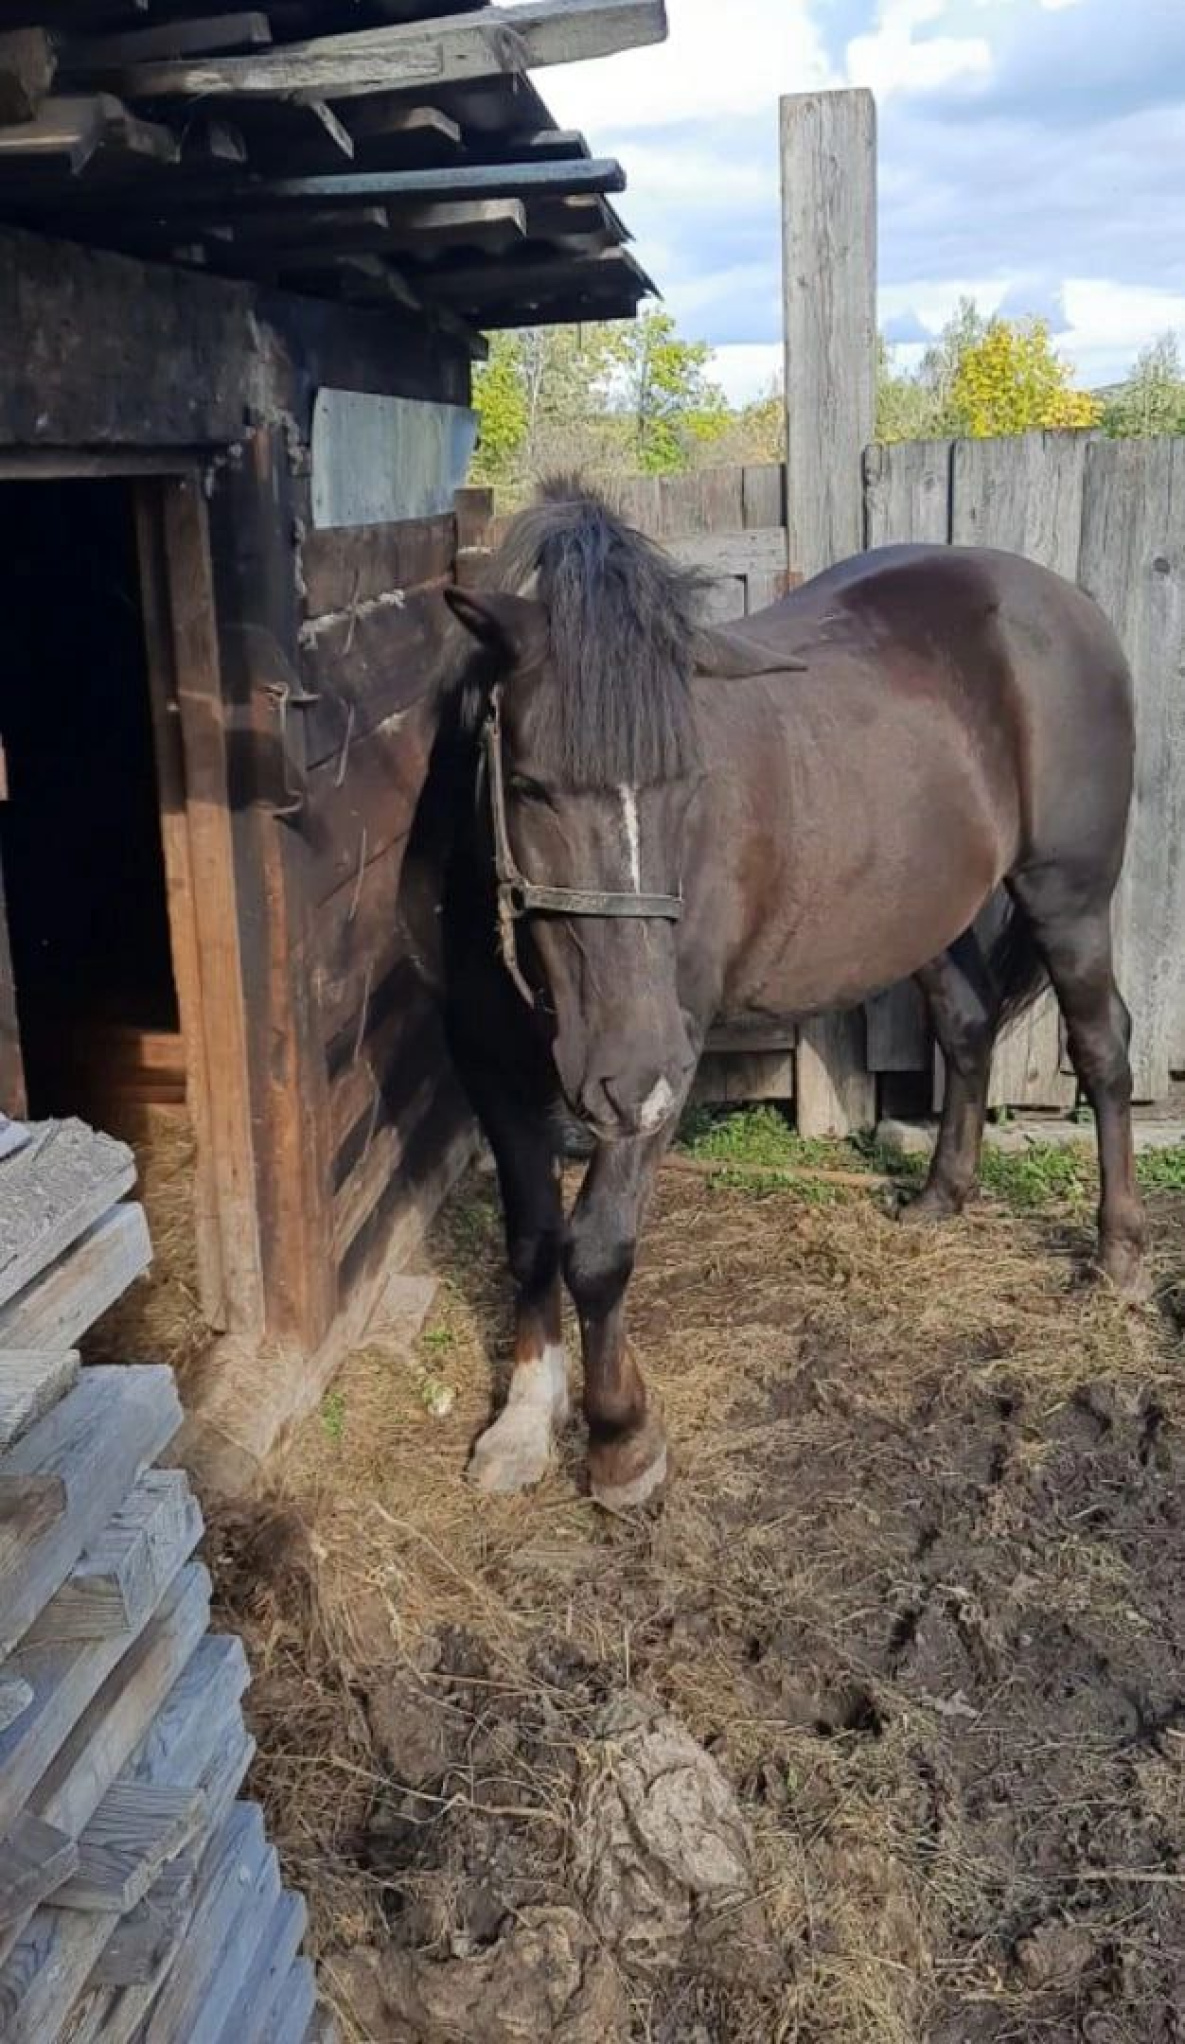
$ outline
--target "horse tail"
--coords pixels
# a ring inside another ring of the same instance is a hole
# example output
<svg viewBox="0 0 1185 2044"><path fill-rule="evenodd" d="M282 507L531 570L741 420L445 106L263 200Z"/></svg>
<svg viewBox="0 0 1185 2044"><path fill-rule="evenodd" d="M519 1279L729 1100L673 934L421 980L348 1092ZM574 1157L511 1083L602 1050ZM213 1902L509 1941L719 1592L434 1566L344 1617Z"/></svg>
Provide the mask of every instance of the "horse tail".
<svg viewBox="0 0 1185 2044"><path fill-rule="evenodd" d="M1048 983L1048 972L1029 919L1007 895L994 898L991 906L995 928L987 953L989 969L1001 996L999 1028L1004 1030L1034 1004Z"/></svg>

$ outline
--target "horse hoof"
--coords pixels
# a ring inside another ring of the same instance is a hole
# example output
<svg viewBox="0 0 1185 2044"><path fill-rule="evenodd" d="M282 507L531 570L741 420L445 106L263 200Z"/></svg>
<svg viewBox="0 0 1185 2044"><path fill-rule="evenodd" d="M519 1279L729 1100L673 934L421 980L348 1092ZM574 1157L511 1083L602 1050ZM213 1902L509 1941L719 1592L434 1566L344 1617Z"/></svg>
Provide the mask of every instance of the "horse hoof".
<svg viewBox="0 0 1185 2044"><path fill-rule="evenodd" d="M637 1436L629 1442L616 1444L598 1457L595 1450L590 1462L590 1493L595 1502L611 1512L625 1512L644 1505L660 1491L668 1476L668 1447L661 1423L650 1415Z"/></svg>
<svg viewBox="0 0 1185 2044"><path fill-rule="evenodd" d="M569 1406L566 1356L562 1345L551 1345L541 1356L518 1364L512 1376L507 1403L499 1418L482 1434L476 1443L467 1474L472 1485L489 1494L511 1494L533 1486L542 1480L550 1464L554 1437L567 1420Z"/></svg>
<svg viewBox="0 0 1185 2044"><path fill-rule="evenodd" d="M949 1195L927 1189L898 1208L896 1217L900 1225L916 1227L933 1226L957 1217L961 1207Z"/></svg>
<svg viewBox="0 0 1185 2044"><path fill-rule="evenodd" d="M1123 1303L1136 1307L1146 1305L1153 1296L1152 1277L1142 1250L1124 1243L1104 1252L1102 1260L1102 1273Z"/></svg>
<svg viewBox="0 0 1185 2044"><path fill-rule="evenodd" d="M532 1487L543 1479L550 1464L552 1452L552 1430L547 1416L537 1411L509 1409L477 1440L467 1472L468 1482L486 1494L510 1495Z"/></svg>

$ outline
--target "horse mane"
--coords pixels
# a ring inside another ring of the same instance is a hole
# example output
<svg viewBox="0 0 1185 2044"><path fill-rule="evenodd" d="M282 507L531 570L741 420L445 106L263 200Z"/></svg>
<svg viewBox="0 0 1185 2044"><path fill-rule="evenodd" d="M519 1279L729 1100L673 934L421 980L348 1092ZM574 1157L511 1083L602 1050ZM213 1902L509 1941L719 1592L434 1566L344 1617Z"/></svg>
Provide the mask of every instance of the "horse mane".
<svg viewBox="0 0 1185 2044"><path fill-rule="evenodd" d="M688 774L698 761L697 741L690 687L704 578L681 568L648 538L627 525L603 498L575 478L559 477L542 484L536 502L514 517L492 566L497 588L536 597L548 612L552 655L558 686L542 689L532 707L531 742L544 771L572 789L645 784Z"/></svg>

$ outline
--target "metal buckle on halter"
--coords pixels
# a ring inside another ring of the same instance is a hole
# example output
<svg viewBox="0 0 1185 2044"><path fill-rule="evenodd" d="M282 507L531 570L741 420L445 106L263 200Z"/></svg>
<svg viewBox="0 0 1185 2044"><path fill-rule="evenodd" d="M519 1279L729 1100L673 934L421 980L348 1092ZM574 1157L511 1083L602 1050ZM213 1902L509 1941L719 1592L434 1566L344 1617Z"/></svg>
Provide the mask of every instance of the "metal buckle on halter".
<svg viewBox="0 0 1185 2044"><path fill-rule="evenodd" d="M511 849L505 803L500 686L491 691L484 733L484 750L494 845L499 945L507 970L529 1006L536 1006L537 997L518 964L516 923L532 913L607 918L680 921L684 907L683 896L562 888L534 884L521 873Z"/></svg>

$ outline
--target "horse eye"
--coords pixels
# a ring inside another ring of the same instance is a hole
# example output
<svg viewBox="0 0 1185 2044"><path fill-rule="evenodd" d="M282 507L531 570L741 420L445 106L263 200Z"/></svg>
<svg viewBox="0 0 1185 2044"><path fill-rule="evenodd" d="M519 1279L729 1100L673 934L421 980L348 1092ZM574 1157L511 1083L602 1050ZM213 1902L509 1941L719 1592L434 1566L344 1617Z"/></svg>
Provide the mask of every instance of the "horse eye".
<svg viewBox="0 0 1185 2044"><path fill-rule="evenodd" d="M538 782L528 776L515 772L509 776L509 785L511 792L523 799L546 801L548 798L546 789Z"/></svg>

